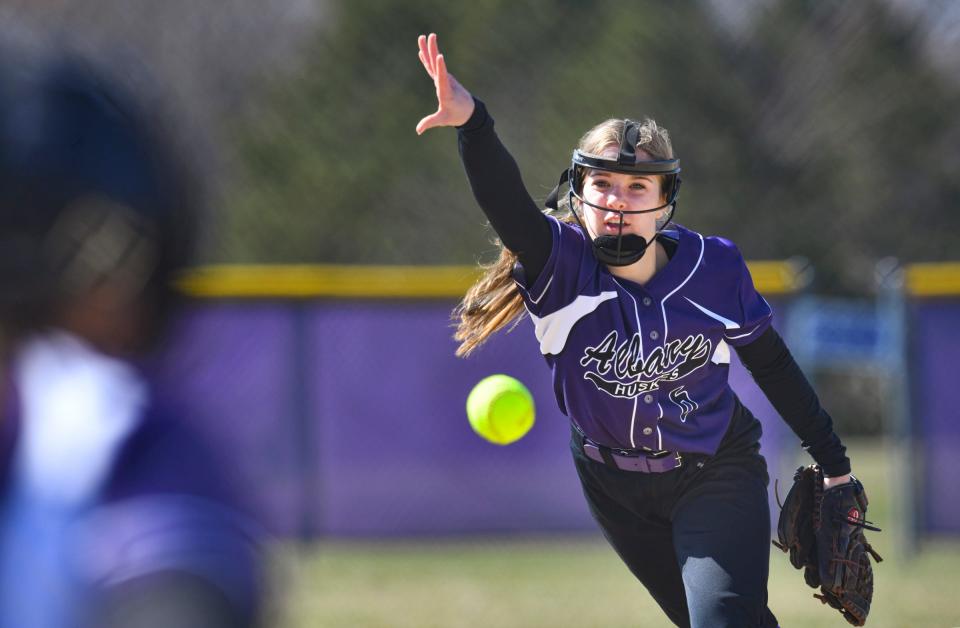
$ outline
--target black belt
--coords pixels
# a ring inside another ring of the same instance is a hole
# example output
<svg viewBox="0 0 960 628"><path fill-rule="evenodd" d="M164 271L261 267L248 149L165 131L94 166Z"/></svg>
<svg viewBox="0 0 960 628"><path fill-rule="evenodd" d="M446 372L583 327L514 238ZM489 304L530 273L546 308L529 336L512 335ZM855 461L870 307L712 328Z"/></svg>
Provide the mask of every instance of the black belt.
<svg viewBox="0 0 960 628"><path fill-rule="evenodd" d="M582 449L587 457L613 468L628 471L646 473L662 473L678 468L682 465L682 458L679 452L664 451L648 452L649 451L614 449L598 444L588 439L577 431Z"/></svg>

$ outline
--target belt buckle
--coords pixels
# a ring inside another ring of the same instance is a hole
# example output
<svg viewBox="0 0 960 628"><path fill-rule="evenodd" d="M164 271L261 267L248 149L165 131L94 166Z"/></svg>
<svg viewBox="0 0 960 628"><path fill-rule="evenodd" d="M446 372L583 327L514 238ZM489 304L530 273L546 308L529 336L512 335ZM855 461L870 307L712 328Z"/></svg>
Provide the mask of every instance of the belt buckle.
<svg viewBox="0 0 960 628"><path fill-rule="evenodd" d="M673 452L666 450L658 451L643 447L635 449L614 448L610 448L611 452L617 455L634 458L648 458L655 459Z"/></svg>
<svg viewBox="0 0 960 628"><path fill-rule="evenodd" d="M653 461L659 462L657 471L650 470L653 472L664 472L674 470L682 466L682 457L679 451L667 451L655 458L652 457L648 458L648 465Z"/></svg>
<svg viewBox="0 0 960 628"><path fill-rule="evenodd" d="M661 450L659 451L653 451L646 454L648 458L655 459L659 459L664 458L668 456L678 452L674 452L667 450Z"/></svg>

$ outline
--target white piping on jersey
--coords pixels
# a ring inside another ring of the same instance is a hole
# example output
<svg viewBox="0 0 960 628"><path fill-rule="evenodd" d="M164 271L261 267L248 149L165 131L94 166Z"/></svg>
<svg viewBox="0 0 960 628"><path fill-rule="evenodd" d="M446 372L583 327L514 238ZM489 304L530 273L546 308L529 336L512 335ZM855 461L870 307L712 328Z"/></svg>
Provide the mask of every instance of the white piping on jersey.
<svg viewBox="0 0 960 628"><path fill-rule="evenodd" d="M530 294L528 290L527 290L517 282L517 284L523 291L527 293L531 303L538 304L545 294L552 283L554 276L552 272L539 296L535 299ZM557 236L558 242L562 234L559 222L553 224L557 230Z"/></svg>
<svg viewBox="0 0 960 628"><path fill-rule="evenodd" d="M529 297L532 304L538 304L543 297L546 293L553 280L554 276L552 273L551 275L539 296L535 299L531 296Z"/></svg>
<svg viewBox="0 0 960 628"><path fill-rule="evenodd" d="M721 339L718 342L717 347L711 359L711 362L718 365L730 363L730 354L729 345Z"/></svg>
<svg viewBox="0 0 960 628"><path fill-rule="evenodd" d="M730 340L734 340L744 338L749 336L756 332L759 327L759 325L755 327L754 328L754 329L747 333L735 336L726 336L726 338Z"/></svg>
<svg viewBox="0 0 960 628"><path fill-rule="evenodd" d="M769 311L768 315L764 319L758 323L748 332L735 336L725 335L726 338L732 340L743 338L751 335L757 331L770 316L772 316L772 308L770 308L769 303L760 295L759 295L761 299L767 307Z"/></svg>
<svg viewBox="0 0 960 628"><path fill-rule="evenodd" d="M563 349L574 324L595 310L602 302L619 297L616 291L606 291L594 296L579 295L572 303L544 317L540 317L530 314L535 326L535 335L540 344L540 350L543 355L554 354L559 354Z"/></svg>
<svg viewBox="0 0 960 628"><path fill-rule="evenodd" d="M749 332L742 334L734 336L728 336L730 335L725 336L727 339L732 340L743 338L751 335L757 331L762 325L763 321L754 326Z"/></svg>
<svg viewBox="0 0 960 628"><path fill-rule="evenodd" d="M741 326L733 321L722 316L706 308L686 297L683 297L702 312L711 318L723 324L724 324L726 330L737 329L741 328Z"/></svg>
<svg viewBox="0 0 960 628"><path fill-rule="evenodd" d="M637 325L637 332L640 343L640 357L642 361L645 357L643 345L643 337L642 328L636 298L617 281L617 279L611 275L614 281L632 300L634 307L635 317ZM634 404L631 417L629 434L632 448L636 448L634 433L637 413L638 401L638 397L634 397ZM642 375L638 375L636 382L641 382Z"/></svg>
<svg viewBox="0 0 960 628"><path fill-rule="evenodd" d="M656 427L658 439L658 443L657 450L663 450L662 435L660 428L660 422L663 416L663 410L662 406L658 400L659 414Z"/></svg>
<svg viewBox="0 0 960 628"><path fill-rule="evenodd" d="M705 246L702 234L696 233L700 241L700 249L698 259L693 268L685 279L673 290L665 296L661 302L661 307L664 326L663 342L666 343L668 336L668 327L665 307L666 301L689 281L698 269L702 261Z"/></svg>
<svg viewBox="0 0 960 628"><path fill-rule="evenodd" d="M531 296L529 292L521 283L514 279L514 282L518 289L519 290L526 294L531 303L538 304L545 294L552 283L555 274L551 274L539 296L535 299Z"/></svg>

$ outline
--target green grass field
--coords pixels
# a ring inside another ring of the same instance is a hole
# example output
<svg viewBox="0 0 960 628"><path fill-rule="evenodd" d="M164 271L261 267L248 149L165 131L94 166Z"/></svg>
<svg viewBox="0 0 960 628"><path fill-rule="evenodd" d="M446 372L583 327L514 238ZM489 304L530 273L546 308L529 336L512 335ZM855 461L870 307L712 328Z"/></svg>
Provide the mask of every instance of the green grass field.
<svg viewBox="0 0 960 628"><path fill-rule="evenodd" d="M401 542L327 542L304 546L287 546L277 549L274 617L270 625L286 627L351 627L458 628L670 626L647 594L599 537L461 540ZM884 533L868 533L871 541L886 560L875 567L877 587L869 623L871 628L960 627L960 540L927 542L916 552L905 552L896 518L891 513L890 488L895 472L884 447L876 442L853 442L849 449L855 472L866 484L871 501L869 518L884 528ZM770 604L784 628L848 626L836 611L820 604L784 555L774 549L771 557Z"/></svg>

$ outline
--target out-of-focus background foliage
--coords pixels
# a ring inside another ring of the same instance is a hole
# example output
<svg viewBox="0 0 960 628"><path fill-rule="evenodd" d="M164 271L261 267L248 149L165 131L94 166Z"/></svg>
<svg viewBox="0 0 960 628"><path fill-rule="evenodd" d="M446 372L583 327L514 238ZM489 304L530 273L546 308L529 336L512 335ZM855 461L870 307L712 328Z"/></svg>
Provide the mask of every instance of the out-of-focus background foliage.
<svg viewBox="0 0 960 628"><path fill-rule="evenodd" d="M960 3L943 0L705 0L680 2L589 0L299 0L190 2L185 0L3 0L0 4L2 35L77 47L122 75L136 91L165 102L210 186L212 214L203 263L470 264L494 256L493 235L472 199L456 154L455 132L445 128L417 137L414 124L435 107L433 88L416 57L416 35L436 31L451 71L489 107L535 198L547 196L583 131L606 117L651 115L670 130L685 178L676 219L693 229L734 239L749 259L806 258L815 272L810 293L874 299L880 259L912 262L957 260L960 253ZM295 553L285 597L289 625L497 625L492 601L505 593L496 573L486 577L489 546L479 560L457 553L397 550L397 572L379 549L323 551L324 545ZM888 434L888 380L867 369L822 367L813 371L819 392L844 434L866 435L864 461L879 483L890 460L877 439ZM577 555L608 562L597 569L623 586L623 595L643 595L605 547L546 545L544 561L527 564L515 547L506 548L503 561L520 560L519 582L528 583L547 573L575 574L569 599L578 599ZM459 562L471 581L442 595L450 605L428 624L401 585L428 592ZM960 613L940 596L934 601L917 593L906 617L960 623ZM955 548L940 554L944 561L913 575L933 592L940 573L957 573ZM790 625L816 625L827 616L806 599ZM516 607L557 591L547 585L507 599ZM535 604L501 625L533 625L542 612ZM797 573L790 572L797 589L774 589L777 602L804 597ZM891 613L870 623L907 626ZM574 615L562 605L550 626ZM355 583L350 591L326 586L333 581ZM427 574L421 585L410 579L411 569ZM594 625L610 625L616 618L604 615ZM590 615L577 615L576 625L589 625ZM568 562L555 560L565 550L575 554Z"/></svg>
<svg viewBox="0 0 960 628"><path fill-rule="evenodd" d="M491 246L456 160L453 131L435 131L417 138L412 126L434 106L431 86L416 58L415 36L435 30L453 73L489 105L534 194L543 197L554 184L580 134L605 117L651 115L671 130L686 180L678 219L704 232L722 234L738 242L748 258L808 257L819 270L818 290L863 292L872 288L874 260L888 255L911 261L951 259L960 244L960 185L955 174L960 167L960 55L956 54L960 7L949 1L885 0L833 3L793 0L717 0L679 3L560 0L537 2L417 0L277 0L268 5L250 0L225 0L215 3L92 0L35 3L6 1L4 10L115 61L136 54L172 89L178 106L217 149L209 155L221 185L221 218L207 261L250 262L470 263Z"/></svg>
<svg viewBox="0 0 960 628"><path fill-rule="evenodd" d="M432 107L433 93L415 57L415 35L436 30L452 72L490 107L534 194L545 197L582 132L606 117L651 115L671 129L686 181L678 219L705 232L723 234L739 242L749 259L804 255L825 272L817 281L821 289L863 291L873 286L873 261L888 255L913 260L949 259L960 242L960 216L948 209L960 201L960 187L954 174L960 166L957 65L936 56L938 28L951 10L949 3L907 5L875 0L846 3L790 2L700 2L666 3L478 1L466 4L427 0L413 3L367 2L330 3L324 30L304 41L304 56L296 69L273 79L238 136L241 184L231 197L234 210L221 255L227 259L450 263L473 261L486 242L455 158L453 133L436 131L421 140L409 126ZM280 214L299 226L294 238Z"/></svg>

